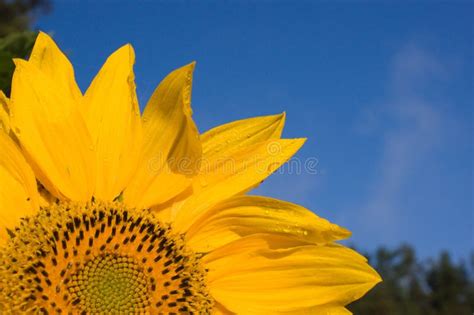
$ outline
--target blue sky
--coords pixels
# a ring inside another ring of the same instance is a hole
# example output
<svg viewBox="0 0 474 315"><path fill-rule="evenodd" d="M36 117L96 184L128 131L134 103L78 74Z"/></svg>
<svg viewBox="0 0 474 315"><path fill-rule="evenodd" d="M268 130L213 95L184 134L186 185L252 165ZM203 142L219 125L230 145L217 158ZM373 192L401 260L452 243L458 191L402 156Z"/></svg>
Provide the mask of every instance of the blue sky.
<svg viewBox="0 0 474 315"><path fill-rule="evenodd" d="M194 117L201 131L229 121L253 116L287 112L286 137L307 137L308 141L298 155L301 162L312 161L311 171L296 172L286 168L268 180L255 192L296 202L353 231L352 242L367 250L383 245L394 246L403 242L413 244L422 258L433 255L444 249L450 250L458 259L474 249L473 209L473 115L474 87L472 2L438 3L408 1L404 3L337 2L227 1L71 1L55 1L51 14L40 18L36 27L52 34L74 63L78 82L84 90L109 54L128 41L134 46L137 59L135 69L140 103L143 107L154 88L168 72L193 60L197 60L193 96Z"/></svg>

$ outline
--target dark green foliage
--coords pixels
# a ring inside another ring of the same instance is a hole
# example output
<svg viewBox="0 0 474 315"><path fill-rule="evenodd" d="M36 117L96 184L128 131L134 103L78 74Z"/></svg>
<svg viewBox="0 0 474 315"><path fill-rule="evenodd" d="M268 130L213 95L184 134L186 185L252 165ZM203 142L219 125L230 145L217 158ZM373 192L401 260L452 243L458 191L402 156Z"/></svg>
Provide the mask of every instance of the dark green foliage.
<svg viewBox="0 0 474 315"><path fill-rule="evenodd" d="M31 51L37 34L36 32L24 31L26 32L15 32L3 38L0 38L0 89L8 96L10 92L12 75L14 69L13 58L26 58Z"/></svg>
<svg viewBox="0 0 474 315"><path fill-rule="evenodd" d="M384 281L378 285L362 299L350 305L349 309L355 314L370 315L454 315L473 314L474 308L474 281L473 277L474 253L471 258L471 265L469 271L464 263L454 263L447 252L442 252L436 260L421 262L416 258L415 251L409 245L403 245L398 248L391 250L384 248L379 248L374 255L368 255L369 261L381 275Z"/></svg>
<svg viewBox="0 0 474 315"><path fill-rule="evenodd" d="M32 23L35 17L38 13L48 11L50 2L47 0L0 0L0 89L8 96L10 92L12 74L14 69L13 58L26 58L30 53L36 37L36 32L29 31Z"/></svg>
<svg viewBox="0 0 474 315"><path fill-rule="evenodd" d="M45 12L50 9L50 4L49 0L0 0L0 37L6 36L12 33L27 30L31 27L31 24L37 14L41 12Z"/></svg>

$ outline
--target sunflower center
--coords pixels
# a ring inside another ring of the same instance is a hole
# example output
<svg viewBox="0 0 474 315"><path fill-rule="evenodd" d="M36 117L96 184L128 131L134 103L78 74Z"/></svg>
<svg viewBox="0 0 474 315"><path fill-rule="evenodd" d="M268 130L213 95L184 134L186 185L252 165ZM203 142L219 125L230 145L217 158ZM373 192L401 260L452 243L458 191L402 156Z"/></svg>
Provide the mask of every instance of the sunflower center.
<svg viewBox="0 0 474 315"><path fill-rule="evenodd" d="M78 305L89 313L112 311L123 311L128 313L145 312L150 300L148 286L148 278L138 263L135 262L133 258L129 257L106 254L94 258L90 260L76 273L71 276L71 283L68 288L71 295L77 297Z"/></svg>
<svg viewBox="0 0 474 315"><path fill-rule="evenodd" d="M0 290L0 313L3 309L47 314L64 312L77 314L104 313L190 313L211 310L212 302L206 287L205 272L201 266L198 256L187 249L182 236L173 234L171 228L158 220L150 211L127 209L120 203L93 203L84 204L59 203L40 210L37 215L24 219L19 227L12 233L12 237L4 248L0 248L0 278L3 284Z"/></svg>

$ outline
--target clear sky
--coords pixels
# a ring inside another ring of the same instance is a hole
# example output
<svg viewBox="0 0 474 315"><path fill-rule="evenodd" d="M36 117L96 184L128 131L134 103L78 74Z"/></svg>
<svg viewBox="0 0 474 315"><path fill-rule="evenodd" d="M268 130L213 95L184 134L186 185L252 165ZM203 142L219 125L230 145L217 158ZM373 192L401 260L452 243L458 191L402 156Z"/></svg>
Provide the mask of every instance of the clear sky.
<svg viewBox="0 0 474 315"><path fill-rule="evenodd" d="M271 1L94 1L62 0L54 2L53 11L38 20L37 28L52 34L74 63L78 82L84 91L109 53L129 41L135 48L137 88L142 108L158 82L170 71L193 60L197 60L193 96L194 117L201 131L226 122L252 116L287 112L286 137L307 137L308 141L297 157L308 167L301 170L287 168L267 180L256 192L296 202L353 231L352 241L360 247L369 250L381 245L395 246L403 242L412 243L423 258L448 248L458 259L474 249L473 211L473 144L474 61L473 2L437 3L409 1L402 3L349 2Z"/></svg>

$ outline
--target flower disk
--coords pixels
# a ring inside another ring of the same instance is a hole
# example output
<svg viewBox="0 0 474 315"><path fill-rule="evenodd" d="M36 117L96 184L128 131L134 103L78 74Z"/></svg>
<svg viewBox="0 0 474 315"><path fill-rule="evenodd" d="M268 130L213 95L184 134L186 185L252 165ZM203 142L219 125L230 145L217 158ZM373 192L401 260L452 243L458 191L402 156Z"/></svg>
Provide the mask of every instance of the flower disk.
<svg viewBox="0 0 474 315"><path fill-rule="evenodd" d="M81 305L81 309L97 312L115 311L132 312L145 312L149 302L149 294L148 290L149 282L146 274L139 265L130 257L105 254L88 261L84 267L71 277L71 281L69 287L69 292L79 297L74 301Z"/></svg>
<svg viewBox="0 0 474 315"><path fill-rule="evenodd" d="M35 216L25 220L15 231L11 231L12 242L0 252L1 258L0 274L2 283L0 299L12 304L0 306L0 309L54 314L67 310L86 314L111 313L179 313L211 310L212 302L205 285L205 271L201 268L198 256L185 248L182 237L171 233L170 228L159 221L148 211L129 210L119 203L92 203L85 204L59 203L43 209Z"/></svg>

